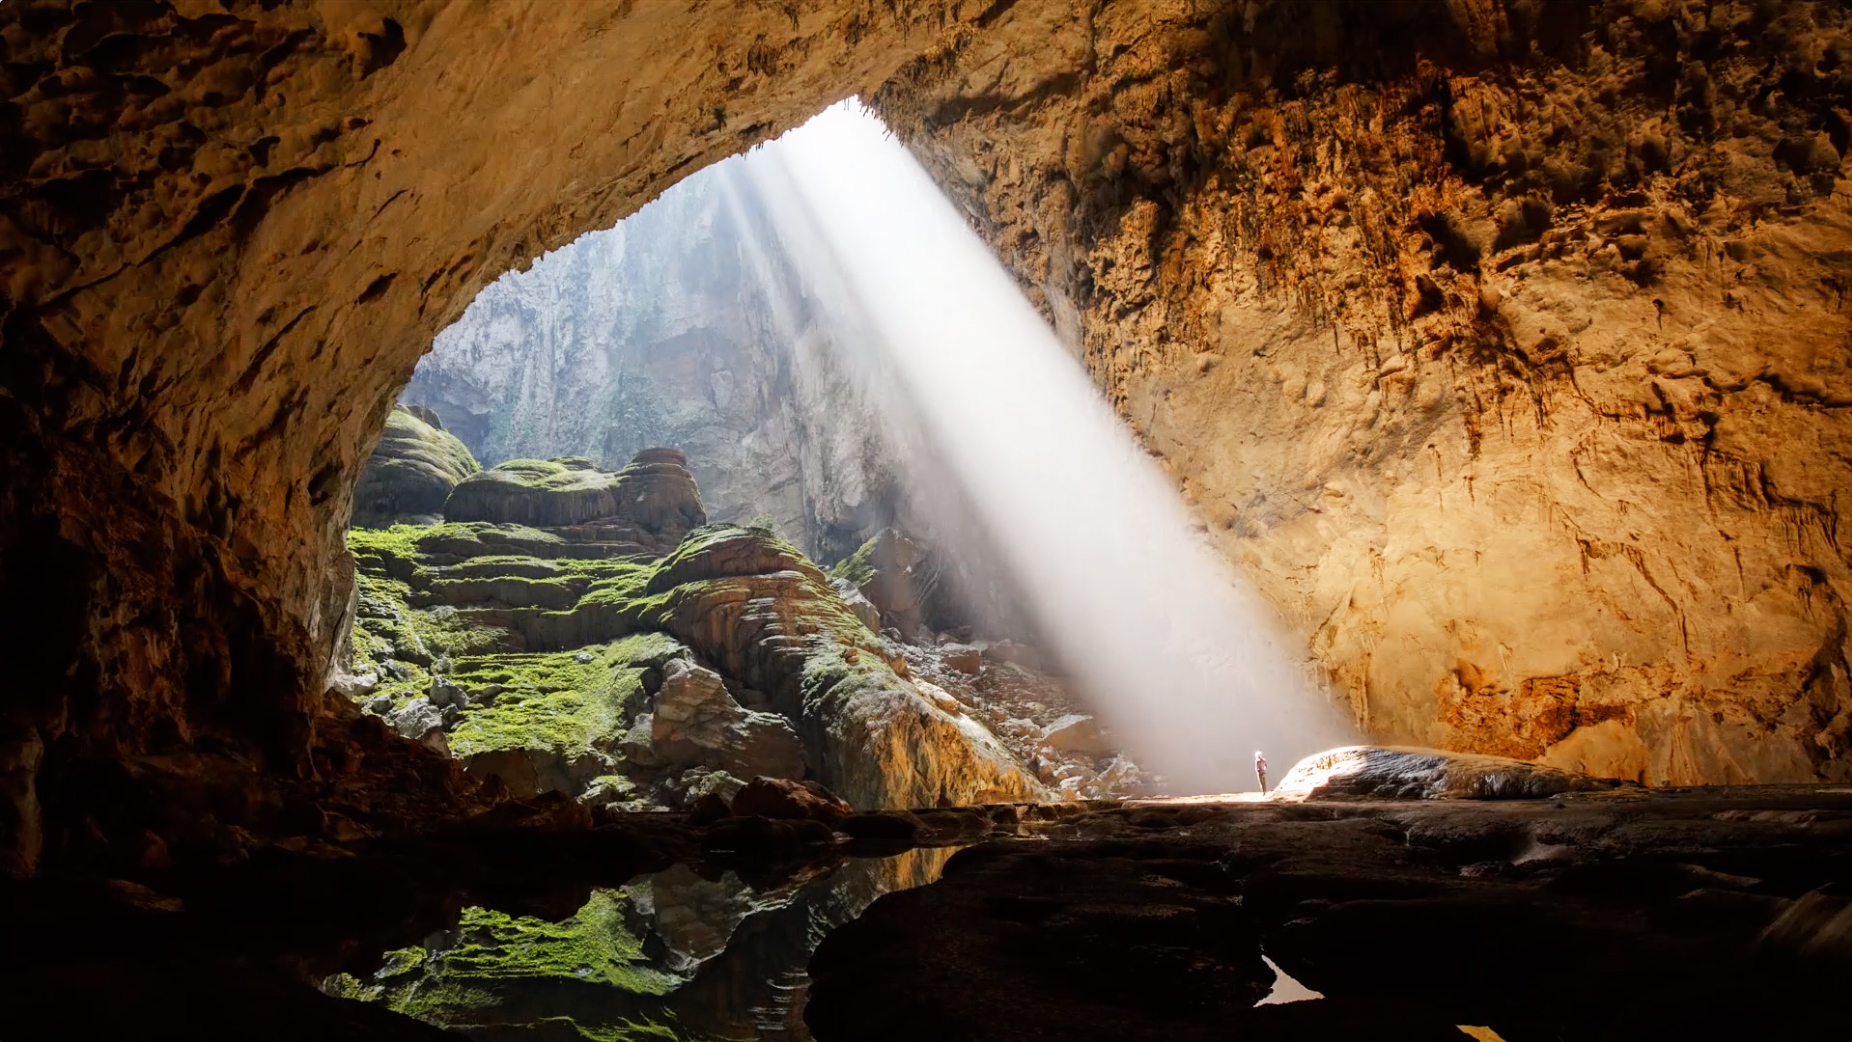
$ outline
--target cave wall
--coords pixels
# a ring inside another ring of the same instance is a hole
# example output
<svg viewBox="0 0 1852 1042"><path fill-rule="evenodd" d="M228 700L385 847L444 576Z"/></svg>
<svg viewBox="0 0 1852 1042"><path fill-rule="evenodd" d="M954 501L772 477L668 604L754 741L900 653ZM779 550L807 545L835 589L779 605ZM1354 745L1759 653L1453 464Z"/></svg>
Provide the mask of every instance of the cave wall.
<svg viewBox="0 0 1852 1042"><path fill-rule="evenodd" d="M1199 506L1206 525L1300 628L1363 724L1381 736L1524 754L1659 781L1840 777L1846 772L1846 575L1839 520L1848 483L1846 93L1842 8L1819 3L1131 2L457 3L14 0L0 7L0 468L0 661L0 871L135 842L135 810L85 772L99 760L206 774L183 757L222 757L232 771L319 779L339 770L320 686L348 604L341 534L353 479L418 356L486 282L589 229L611 225L682 176L788 128L833 99L864 91L924 156Z"/></svg>
<svg viewBox="0 0 1852 1042"><path fill-rule="evenodd" d="M877 106L989 240L1190 499L1217 545L1250 572L1308 643L1338 700L1377 738L1512 755L1660 784L1848 777L1848 546L1842 517L1852 505L1852 189L1840 160L1852 131L1852 36L1841 4L1694 2L1218 3L1156 0L1065 7L1018 5L947 51L918 60L882 89Z"/></svg>
<svg viewBox="0 0 1852 1042"><path fill-rule="evenodd" d="M140 842L134 811L85 781L87 765L210 754L242 774L327 778L322 680L347 604L342 536L354 477L418 357L485 283L590 229L612 225L682 176L790 127L835 99L872 87L990 5L952 1L895 6L866 0L670 3L221 2L117 3L16 0L0 7L6 104L0 111L0 466L9 476L0 497L0 656L10 671L0 713L0 868L9 874Z"/></svg>

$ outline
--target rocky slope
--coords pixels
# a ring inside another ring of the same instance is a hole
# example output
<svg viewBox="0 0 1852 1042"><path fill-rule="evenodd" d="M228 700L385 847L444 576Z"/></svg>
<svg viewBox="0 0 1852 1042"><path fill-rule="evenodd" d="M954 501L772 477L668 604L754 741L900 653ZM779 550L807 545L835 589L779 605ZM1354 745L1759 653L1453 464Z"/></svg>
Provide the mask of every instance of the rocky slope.
<svg viewBox="0 0 1852 1042"><path fill-rule="evenodd" d="M647 449L615 474L581 460L513 461L469 477L451 492L442 524L351 532L360 592L346 690L403 736L457 757L470 774L517 798L552 792L631 809L688 806L711 792L729 800L753 777L817 780L858 807L935 807L1040 797L1043 788L1013 755L941 689L915 687L898 646L873 632L812 563L768 529L707 525L694 480L677 450Z"/></svg>
<svg viewBox="0 0 1852 1042"><path fill-rule="evenodd" d="M1840 5L1627 2L1567 5L1514 2L1387 5L1145 3L1073 9L1020 5L884 86L878 107L1015 270L1104 390L1167 465L1226 554L1244 566L1303 637L1363 731L1385 739L1501 753L1657 784L1848 778L1852 747L1847 601L1852 562L1843 526L1852 476L1852 326L1842 296L1852 232L1852 185L1842 175L1852 97L1852 30Z"/></svg>

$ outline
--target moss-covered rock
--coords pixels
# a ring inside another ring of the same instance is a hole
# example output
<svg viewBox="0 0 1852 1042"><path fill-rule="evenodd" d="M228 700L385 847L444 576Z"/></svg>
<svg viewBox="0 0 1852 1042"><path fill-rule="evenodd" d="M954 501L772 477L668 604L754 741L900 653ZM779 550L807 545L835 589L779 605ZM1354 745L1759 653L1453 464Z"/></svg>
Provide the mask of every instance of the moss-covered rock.
<svg viewBox="0 0 1852 1042"><path fill-rule="evenodd" d="M371 712L403 714L420 697L443 712L449 748L474 775L496 775L518 796L556 790L584 798L646 806L676 806L705 791L729 792L751 776L814 777L860 807L965 804L1035 797L1040 787L1016 759L954 705L939 705L907 682L905 660L848 605L827 575L772 529L717 524L690 529L669 552L651 557L643 544L613 535L643 530L635 521L613 520L541 528L510 522L471 521L352 532L349 541L360 571L354 670L379 677L367 704ZM641 458L634 468L683 468L679 460ZM595 473L557 463L535 470L567 475ZM689 515L647 517L671 530Z"/></svg>
<svg viewBox="0 0 1852 1042"><path fill-rule="evenodd" d="M706 522L694 478L683 455L674 449L648 449L617 473L602 472L584 457L508 461L457 484L443 508L446 520L521 524L556 528L609 520L629 521L664 550L678 542L688 531Z"/></svg>
<svg viewBox="0 0 1852 1042"><path fill-rule="evenodd" d="M474 696L450 735L450 747L473 775L499 775L514 796L528 796L549 790L581 794L597 779L624 770L620 745L645 705L644 673L670 656L687 653L681 645L663 634L640 634L607 646L570 652L493 655L461 660L450 675L451 682Z"/></svg>
<svg viewBox="0 0 1852 1042"><path fill-rule="evenodd" d="M434 518L442 513L452 488L481 468L461 441L443 429L435 414L423 409L396 406L388 416L381 439L358 478L354 492L353 524L380 528L408 518Z"/></svg>
<svg viewBox="0 0 1852 1042"><path fill-rule="evenodd" d="M647 953L632 895L624 890L596 890L575 914L558 923L479 907L464 908L458 926L442 938L441 947L405 949L388 953L381 968L364 982L346 976L323 987L344 997L382 1003L396 1011L446 1028L523 1028L522 1034L542 1038L605 1040L671 1040L682 1037L667 1024L669 1012L662 998L687 981Z"/></svg>

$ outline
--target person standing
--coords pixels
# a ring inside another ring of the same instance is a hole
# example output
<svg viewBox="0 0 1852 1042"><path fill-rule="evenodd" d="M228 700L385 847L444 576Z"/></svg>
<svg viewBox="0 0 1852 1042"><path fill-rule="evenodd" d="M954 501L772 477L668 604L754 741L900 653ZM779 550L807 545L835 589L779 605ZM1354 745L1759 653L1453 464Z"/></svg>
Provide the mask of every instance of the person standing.
<svg viewBox="0 0 1852 1042"><path fill-rule="evenodd" d="M1254 764L1261 792L1265 794L1268 790L1268 783L1267 778L1268 764L1262 752L1257 750L1255 754Z"/></svg>

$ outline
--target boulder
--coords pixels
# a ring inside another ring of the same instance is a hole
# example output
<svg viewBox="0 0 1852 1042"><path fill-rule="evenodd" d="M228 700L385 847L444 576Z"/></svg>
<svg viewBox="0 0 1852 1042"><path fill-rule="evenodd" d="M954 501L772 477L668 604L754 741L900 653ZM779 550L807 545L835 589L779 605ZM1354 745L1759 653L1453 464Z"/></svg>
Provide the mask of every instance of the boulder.
<svg viewBox="0 0 1852 1042"><path fill-rule="evenodd" d="M878 633L881 628L881 619L879 610L850 580L840 577L830 579L830 584L855 616L873 633Z"/></svg>
<svg viewBox="0 0 1852 1042"><path fill-rule="evenodd" d="M401 736L415 740L423 740L431 730L441 730L444 724L441 710L428 699L422 697L411 700L401 707L387 714L385 719Z"/></svg>
<svg viewBox="0 0 1852 1042"><path fill-rule="evenodd" d="M711 767L738 776L801 777L804 771L803 750L790 724L781 716L749 710L737 704L717 672L677 659L664 664L662 685L655 698L649 731L652 751L657 761L672 767Z"/></svg>
<svg viewBox="0 0 1852 1042"><path fill-rule="evenodd" d="M833 823L848 817L854 811L851 806L814 781L796 781L780 778L756 777L745 785L733 798L730 809L734 817L755 816L777 819L807 819Z"/></svg>
<svg viewBox="0 0 1852 1042"><path fill-rule="evenodd" d="M1075 753L1095 758L1109 755L1116 751L1113 744L1094 717L1083 714L1069 714L1056 720L1045 729L1041 737L1042 743L1058 751Z"/></svg>
<svg viewBox="0 0 1852 1042"><path fill-rule="evenodd" d="M652 448L639 451L619 473L613 491L619 515L632 521L647 531L666 540L679 541L692 530L706 524L706 516L696 483L685 454L674 448Z"/></svg>
<svg viewBox="0 0 1852 1042"><path fill-rule="evenodd" d="M378 684L378 675L372 672L357 674L349 673L344 668L334 672L329 681L329 688L342 696L352 699L359 699L371 692Z"/></svg>
<svg viewBox="0 0 1852 1042"><path fill-rule="evenodd" d="M469 704L469 696L463 689L444 677L435 675L431 680L427 697L430 703L441 708L463 708Z"/></svg>
<svg viewBox="0 0 1852 1042"><path fill-rule="evenodd" d="M1019 665L1030 670L1043 671L1044 663L1041 653L1033 646L1011 640L1002 640L990 643L984 650L984 657L989 661Z"/></svg>
<svg viewBox="0 0 1852 1042"><path fill-rule="evenodd" d="M1326 751L1299 761L1274 789L1276 798L1307 800L1336 798L1407 799L1537 799L1567 792L1599 791L1638 786L1634 783L1603 779L1506 757L1403 747L1350 746Z"/></svg>
<svg viewBox="0 0 1852 1042"><path fill-rule="evenodd" d="M386 527L403 520L440 514L455 485L481 469L463 442L444 430L431 411L397 406L389 414L379 442L356 482L353 503L353 525L365 527Z"/></svg>
<svg viewBox="0 0 1852 1042"><path fill-rule="evenodd" d="M957 643L948 643L939 646L941 661L946 667L968 675L977 675L983 669L983 656L981 650L969 644Z"/></svg>

